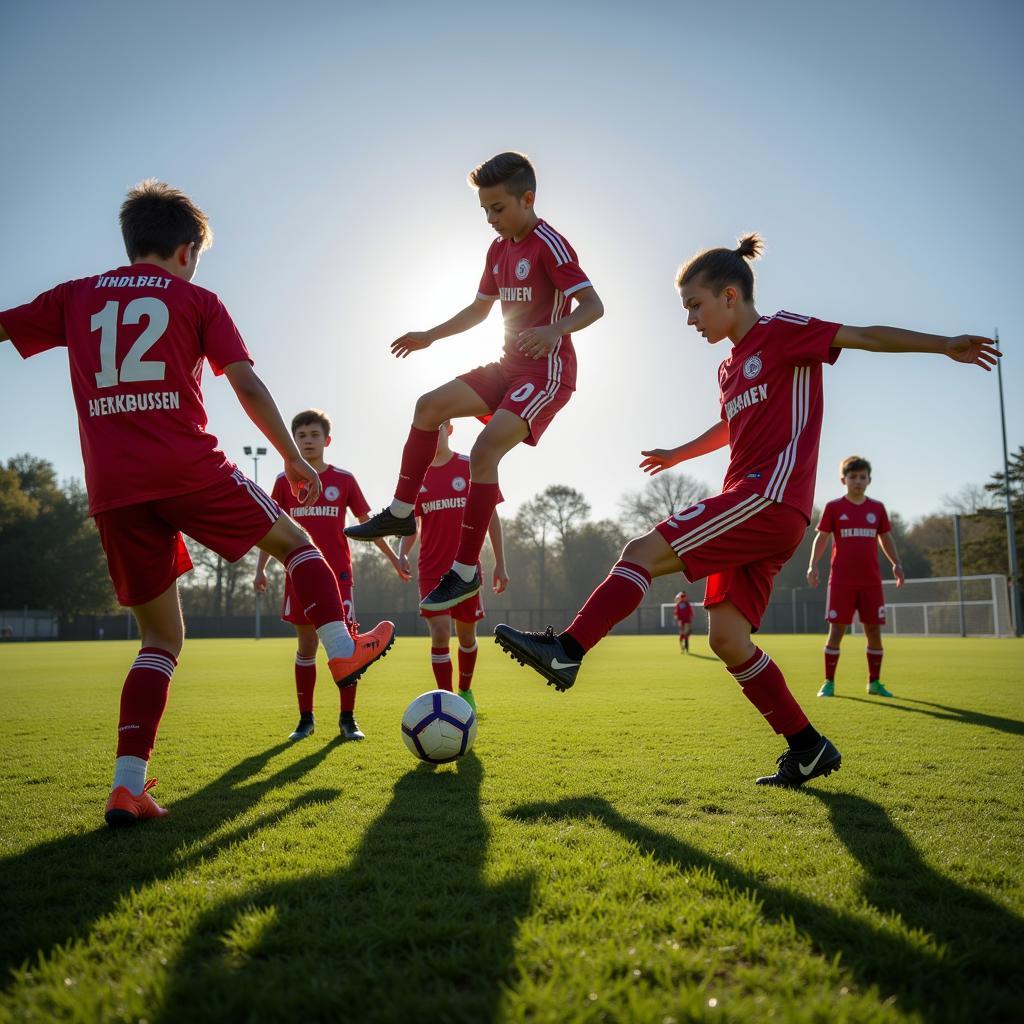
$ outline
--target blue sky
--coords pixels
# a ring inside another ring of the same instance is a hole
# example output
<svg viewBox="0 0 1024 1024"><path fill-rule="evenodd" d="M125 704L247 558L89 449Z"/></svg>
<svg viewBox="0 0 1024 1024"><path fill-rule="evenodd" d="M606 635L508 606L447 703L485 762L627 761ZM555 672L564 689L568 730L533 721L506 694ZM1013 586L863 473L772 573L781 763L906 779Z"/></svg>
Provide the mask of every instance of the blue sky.
<svg viewBox="0 0 1024 1024"><path fill-rule="evenodd" d="M1024 443L1024 359L1018 313L1024 131L1017 111L1024 84L1019 55L1024 9L1014 3L682 3L440 4L177 4L173 8L41 2L0 7L3 244L0 248L0 309L19 304L59 280L100 272L124 262L115 213L127 187L145 176L161 177L188 191L210 215L217 236L196 280L224 298L285 415L309 406L323 406L337 422L330 460L354 471L374 506L389 500L416 395L499 354L499 311L481 327L397 363L387 352L393 337L442 321L473 298L491 235L464 176L473 165L504 148L528 152L539 170L538 212L570 239L605 303L606 318L577 336L580 390L536 448L516 450L502 466L506 513L552 482L583 490L598 515L614 515L621 492L641 486L640 449L677 444L705 430L718 416L715 369L725 354L686 328L672 283L677 265L697 251L757 229L769 247L757 267L760 312L782 308L854 324L885 323L940 333L1002 333L1010 445ZM984 480L1002 464L995 376L936 357L846 354L828 371L817 499L836 494L838 460L859 451L875 462L873 494L910 518L938 509L943 495ZM5 344L0 347L0 460L23 450L52 460L63 477L82 475L65 359L55 352L24 362ZM206 376L211 429L247 471L241 446L260 441L223 381ZM724 452L683 467L715 490L725 470ZM467 451L478 428L465 422L452 444Z"/></svg>

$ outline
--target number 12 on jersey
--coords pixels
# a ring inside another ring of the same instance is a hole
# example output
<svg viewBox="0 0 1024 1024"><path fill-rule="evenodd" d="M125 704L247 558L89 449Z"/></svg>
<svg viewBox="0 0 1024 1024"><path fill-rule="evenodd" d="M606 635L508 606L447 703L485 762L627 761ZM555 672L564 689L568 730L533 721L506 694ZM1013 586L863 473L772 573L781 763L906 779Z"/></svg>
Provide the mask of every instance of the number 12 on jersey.
<svg viewBox="0 0 1024 1024"><path fill-rule="evenodd" d="M169 320L169 312L164 302L154 297L140 297L129 302L120 316L120 304L112 299L91 318L91 330L100 332L99 352L101 369L95 374L96 386L102 388L115 386L120 383L164 380L167 365L162 361L143 361L143 356L160 338L166 330ZM126 354L119 370L116 364L117 333L119 325L138 325L144 316L148 319L148 325Z"/></svg>

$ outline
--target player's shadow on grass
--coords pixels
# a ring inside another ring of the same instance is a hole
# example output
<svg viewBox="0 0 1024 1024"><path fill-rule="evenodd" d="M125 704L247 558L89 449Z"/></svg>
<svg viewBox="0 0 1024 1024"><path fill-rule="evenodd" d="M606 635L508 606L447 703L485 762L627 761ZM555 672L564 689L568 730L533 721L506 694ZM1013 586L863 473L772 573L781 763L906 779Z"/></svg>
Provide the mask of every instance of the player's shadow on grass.
<svg viewBox="0 0 1024 1024"><path fill-rule="evenodd" d="M924 715L945 721L973 725L1018 736L1024 736L1024 721L984 713L971 709L966 709L915 699L898 697L894 700L875 698L871 699L846 695L836 695L841 699L890 708L905 712ZM920 705L914 707L908 705Z"/></svg>
<svg viewBox="0 0 1024 1024"><path fill-rule="evenodd" d="M602 797L585 797L525 805L505 813L517 821L591 820L622 836L644 854L678 871L710 870L723 885L723 900L749 893L761 902L764 918L782 923L790 919L811 945L830 960L837 957L862 987L877 986L882 1001L893 997L904 1011L928 1022L979 1020L990 1021L1018 1019L1020 1004L1021 950L1024 946L1024 921L988 899L963 888L929 869L880 807L856 796L812 793L829 807L837 833L868 873L864 899L884 915L899 915L908 929L922 929L924 936L907 936L829 907L791 890L765 882L739 867L621 815ZM901 864L900 883L886 881L887 849ZM820 852L822 871L830 871L827 849Z"/></svg>
<svg viewBox="0 0 1024 1024"><path fill-rule="evenodd" d="M691 651L686 655L682 656L685 660L690 658L700 660L705 660L715 662L719 662L720 660L717 656L711 655L703 655L699 653Z"/></svg>
<svg viewBox="0 0 1024 1024"><path fill-rule="evenodd" d="M481 1021L495 1020L502 991L514 981L514 947L520 920L529 912L534 878L528 874L492 883L484 878L489 831L480 809L482 766L472 753L458 761L457 771L436 772L424 765L398 780L389 804L368 829L354 857L342 863L317 863L313 875L275 880L215 908L198 921L169 969L162 1010L150 1018L163 1024L222 1020Z"/></svg>
<svg viewBox="0 0 1024 1024"><path fill-rule="evenodd" d="M240 762L191 795L169 804L169 817L114 831L102 825L95 831L43 843L16 855L0 859L0 991L6 991L16 979L12 972L27 961L46 959L55 946L85 938L96 921L113 909L122 897L206 858L311 803L332 799L338 791L312 791L223 833L219 830L281 786L299 780L325 759L341 740L336 739L265 775L269 761L293 745L283 742ZM102 805L97 802L96 812L99 822Z"/></svg>

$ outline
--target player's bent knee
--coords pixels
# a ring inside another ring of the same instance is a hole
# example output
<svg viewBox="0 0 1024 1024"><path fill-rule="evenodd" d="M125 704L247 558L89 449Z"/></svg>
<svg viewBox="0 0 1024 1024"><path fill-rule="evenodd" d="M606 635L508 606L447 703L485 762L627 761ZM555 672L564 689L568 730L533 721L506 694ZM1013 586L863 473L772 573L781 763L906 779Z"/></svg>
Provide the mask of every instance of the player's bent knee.
<svg viewBox="0 0 1024 1024"><path fill-rule="evenodd" d="M438 429L443 421L448 417L436 392L431 392L420 396L417 400L414 411L414 420L421 430Z"/></svg>

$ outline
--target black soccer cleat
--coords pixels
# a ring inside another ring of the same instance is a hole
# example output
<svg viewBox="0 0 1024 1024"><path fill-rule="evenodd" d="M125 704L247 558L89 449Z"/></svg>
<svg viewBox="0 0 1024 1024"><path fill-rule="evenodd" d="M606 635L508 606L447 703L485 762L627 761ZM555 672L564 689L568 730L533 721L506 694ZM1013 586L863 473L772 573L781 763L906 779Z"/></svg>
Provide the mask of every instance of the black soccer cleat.
<svg viewBox="0 0 1024 1024"><path fill-rule="evenodd" d="M345 536L352 540L368 541L395 536L412 536L416 534L416 528L415 517L411 514L404 517L399 517L392 514L389 508L385 508L371 517L364 523L359 523L346 527L344 531Z"/></svg>
<svg viewBox="0 0 1024 1024"><path fill-rule="evenodd" d="M308 713L300 713L300 720L294 731L289 735L288 740L295 741L301 740L313 735L315 731L314 713Z"/></svg>
<svg viewBox="0 0 1024 1024"><path fill-rule="evenodd" d="M350 711L342 711L339 718L339 729L342 740L347 741L352 740L357 741L365 739L365 735L360 729L354 717L354 713Z"/></svg>
<svg viewBox="0 0 1024 1024"><path fill-rule="evenodd" d="M534 669L559 691L565 691L573 686L581 663L567 654L560 639L554 632L553 627L548 626L544 633L519 631L506 624L498 624L494 630L495 642L516 661Z"/></svg>
<svg viewBox="0 0 1024 1024"><path fill-rule="evenodd" d="M449 570L442 577L435 588L420 602L420 608L426 611L437 612L446 610L477 594L481 588L481 583L479 571L475 571L472 579L468 582L464 581L455 570Z"/></svg>
<svg viewBox="0 0 1024 1024"><path fill-rule="evenodd" d="M828 775L840 768L842 759L839 750L823 735L818 744L806 751L787 750L777 759L778 769L774 775L761 777L756 780L757 784L777 787L796 788L811 779Z"/></svg>

